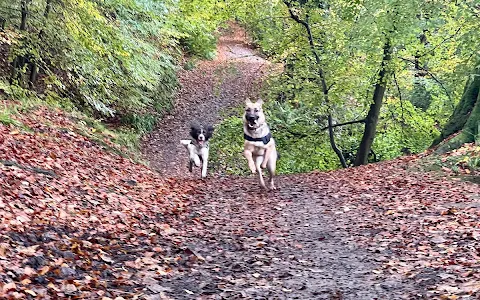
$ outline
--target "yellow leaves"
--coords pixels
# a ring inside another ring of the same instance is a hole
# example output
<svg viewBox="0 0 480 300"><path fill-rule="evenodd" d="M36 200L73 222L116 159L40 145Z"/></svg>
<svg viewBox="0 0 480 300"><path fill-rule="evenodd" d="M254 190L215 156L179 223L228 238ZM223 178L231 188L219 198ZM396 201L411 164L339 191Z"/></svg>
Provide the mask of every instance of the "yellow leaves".
<svg viewBox="0 0 480 300"><path fill-rule="evenodd" d="M28 290L24 290L24 294L25 293L34 297L38 296L37 295L34 291L27 289Z"/></svg>
<svg viewBox="0 0 480 300"><path fill-rule="evenodd" d="M115 54L116 55L127 58L127 57L131 57L131 56L130 52L123 50L117 50L114 52Z"/></svg>
<svg viewBox="0 0 480 300"><path fill-rule="evenodd" d="M458 296L454 295L442 295L441 294L440 299L445 300L455 300L459 298Z"/></svg>
<svg viewBox="0 0 480 300"><path fill-rule="evenodd" d="M38 275L44 275L50 271L50 267L49 266L45 266L43 267L42 267L38 273L40 274Z"/></svg>

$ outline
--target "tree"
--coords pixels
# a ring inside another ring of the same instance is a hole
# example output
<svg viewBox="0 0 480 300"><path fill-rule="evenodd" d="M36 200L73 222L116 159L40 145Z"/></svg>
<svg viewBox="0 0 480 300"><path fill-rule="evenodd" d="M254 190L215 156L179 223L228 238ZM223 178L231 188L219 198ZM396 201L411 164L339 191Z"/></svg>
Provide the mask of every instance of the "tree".
<svg viewBox="0 0 480 300"><path fill-rule="evenodd" d="M438 145L453 134L459 133L458 134L438 147L437 152L443 153L459 147L464 143L469 143L479 139L480 129L480 65L477 66L469 77L465 85L464 91L460 101L456 107L453 113L444 127L439 137L433 142L432 146Z"/></svg>
<svg viewBox="0 0 480 300"><path fill-rule="evenodd" d="M326 80L324 71L322 67L322 63L319 55L317 52L317 48L314 41L309 21L308 12L304 20L300 19L300 17L294 13L293 9L293 5L291 1L284 0L284 2L287 7L291 18L296 22L304 27L306 31L307 36L310 49L315 59L316 66L318 69L318 78L323 95L325 103L328 107L328 121L329 139L331 147L338 157L342 166L342 167L346 168L347 166L345 159L342 152L338 147L335 142L334 135L333 122L329 98L328 97L329 89Z"/></svg>
<svg viewBox="0 0 480 300"><path fill-rule="evenodd" d="M373 97L373 102L370 106L369 111L365 120L365 129L355 158L354 165L357 166L363 165L368 163L368 157L371 151L371 148L376 134L376 130L379 119L381 106L382 106L389 75L388 64L391 60L392 46L387 36L387 40L385 41L383 58L378 76L378 80L375 86Z"/></svg>

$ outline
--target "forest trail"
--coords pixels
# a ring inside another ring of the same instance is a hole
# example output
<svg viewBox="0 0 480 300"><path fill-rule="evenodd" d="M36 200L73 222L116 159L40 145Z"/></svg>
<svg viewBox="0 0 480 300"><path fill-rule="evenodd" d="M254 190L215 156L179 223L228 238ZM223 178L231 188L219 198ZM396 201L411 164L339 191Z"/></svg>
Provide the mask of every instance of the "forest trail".
<svg viewBox="0 0 480 300"><path fill-rule="evenodd" d="M78 119L61 110L40 106L14 116L20 126L0 124L0 299L199 299L478 299L480 295L480 194L478 185L418 171L418 157L414 156L348 169L277 177L278 191L261 192L255 177L211 177L200 181L198 174L186 175L185 150L179 147L179 139L188 137L188 122L197 115L203 121L219 121L218 111L242 102L259 77L265 61L251 56L251 52L235 39L223 39L220 47L233 50L221 52L217 61L200 63L197 69L182 73L183 89L174 114L162 121L145 147L155 169L170 167L169 171L161 175L149 168L111 151L115 145L93 139L78 129ZM229 56L243 61L231 68ZM11 101L1 100L1 105L12 105Z"/></svg>
<svg viewBox="0 0 480 300"><path fill-rule="evenodd" d="M193 71L181 71L180 78L182 87L178 94L175 110L161 122L145 143L144 153L153 167L166 177L176 177L179 183L188 178L194 178L195 189L188 197L188 217L174 228L183 236L182 257L187 257L182 271L162 280L162 293L177 299L408 299L445 297L456 291L474 295L478 289L471 288L477 281L469 279L460 284L454 282L460 275L470 273L470 267L450 267L448 262L468 255L469 249L475 242L458 245L460 236L445 229L445 222L451 222L448 211L454 207L462 207L465 211L461 218L467 222L456 225L463 233L475 218L477 204L480 200L476 185L448 181L409 171L416 158L409 157L359 168L331 172L278 177L278 191L266 193L260 191L255 177L236 177L216 178L212 176L205 181L198 181L199 171L192 174L187 172L186 150L179 143L180 139L188 138L189 122L195 121L212 125L221 120L219 113L242 103L256 89L269 63L258 56L246 45L244 30L235 27L220 38L217 58L212 61L202 61Z"/></svg>
<svg viewBox="0 0 480 300"><path fill-rule="evenodd" d="M152 167L166 177L198 178L200 173L198 167L192 174L188 172L187 167L188 162L186 149L180 143L180 139L189 139L190 123L195 122L205 125L213 125L222 120L220 114L243 103L246 97L255 92L262 76L267 70L269 62L256 55L254 51L249 47L244 30L232 23L229 28L224 31L219 39L216 58L210 61L201 61L191 71L181 70L179 74L180 88L177 94L173 111L161 120L154 131L146 137L142 147L144 155Z"/></svg>

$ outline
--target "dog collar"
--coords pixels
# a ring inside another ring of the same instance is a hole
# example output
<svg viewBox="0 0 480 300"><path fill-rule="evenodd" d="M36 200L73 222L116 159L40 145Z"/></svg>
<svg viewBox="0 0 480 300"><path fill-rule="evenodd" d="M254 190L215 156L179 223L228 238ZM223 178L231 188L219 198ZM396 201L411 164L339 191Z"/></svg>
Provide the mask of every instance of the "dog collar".
<svg viewBox="0 0 480 300"><path fill-rule="evenodd" d="M250 136L245 133L244 132L244 136L245 140L255 142L263 142L263 144L268 144L272 136L270 131L267 135L261 138L254 138Z"/></svg>

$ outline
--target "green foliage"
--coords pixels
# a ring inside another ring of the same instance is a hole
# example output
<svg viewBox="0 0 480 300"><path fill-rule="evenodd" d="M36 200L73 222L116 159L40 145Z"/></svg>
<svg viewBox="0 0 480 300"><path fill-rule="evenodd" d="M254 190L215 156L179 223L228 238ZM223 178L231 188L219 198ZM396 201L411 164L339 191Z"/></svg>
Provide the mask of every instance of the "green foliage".
<svg viewBox="0 0 480 300"><path fill-rule="evenodd" d="M197 56L208 59L213 59L216 54L216 44L217 38L214 33L223 22L231 18L230 10L228 12L228 5L225 1L205 0L180 0L178 6L178 12L175 22L176 28L183 34L179 42L187 54Z"/></svg>
<svg viewBox="0 0 480 300"><path fill-rule="evenodd" d="M462 93L465 79L474 66L475 40L479 38L478 21L475 21L478 10L473 1L454 2L448 1L424 2L411 0L405 1L390 0L358 1L335 0L326 2L312 1L291 1L292 13L308 23L311 30L314 46L319 58L319 64L312 53L305 27L292 19L284 1L251 1L241 4L237 16L252 33L255 42L270 59L283 64L284 71L269 78L266 99L282 102L282 107L290 107L291 112L272 107L277 119L288 118L293 114L299 116L292 125L301 124L298 134L310 136L326 125L326 114L331 113L336 124L364 118L370 105L383 53L382 47L388 39L393 48L392 59L387 67L391 77L387 79L386 101L381 112L377 135L373 148L378 159L390 159L406 153L417 153L425 150L439 133L438 129L445 124ZM356 124L334 129L336 142L345 154L355 153L364 126ZM328 138L323 132L311 139L312 146L302 145L304 150L297 155L308 160L313 152L311 147L325 145ZM325 102L321 84L321 78L327 83L329 101ZM316 159L306 169L317 169ZM282 141L287 144L293 143L288 138ZM319 73L319 69L323 69L323 79ZM321 150L324 154L330 152Z"/></svg>
<svg viewBox="0 0 480 300"><path fill-rule="evenodd" d="M47 9L47 0L37 0L28 3L27 29L23 31L18 30L20 10L16 16L12 13L7 22L9 37L9 58L11 62L19 59L28 63L21 63L18 71L22 75L14 80L20 85L25 85L32 70L33 64L40 67L41 79L35 83L40 96L50 101L52 92L65 99L70 98L69 102L89 111L95 116L119 119L127 124L131 123L140 132L144 132L152 128L155 119L171 109L173 95L177 87L176 66L182 48L189 54L210 58L214 56L216 39L213 34L218 25L227 18L226 14L219 14L215 12L219 5L216 1L97 0L81 0L51 1L51 7ZM12 2L10 12L14 12L20 7L20 0Z"/></svg>
<svg viewBox="0 0 480 300"><path fill-rule="evenodd" d="M248 168L242 154L243 150L243 123L241 118L234 116L225 119L220 125L216 127L214 137L210 143L211 150L210 151L210 164L213 169L220 172L228 174L248 174Z"/></svg>
<svg viewBox="0 0 480 300"><path fill-rule="evenodd" d="M281 105L278 103L267 104L267 119L281 157L277 164L277 173L284 174L307 172L313 170L331 170L339 167L334 154L329 145L327 139L319 143L318 136L327 134L325 133L318 133L318 126L309 118L305 118L308 114L308 109L303 110L304 115L300 114L287 105ZM240 116L243 112L243 109L239 109L236 116L230 117L226 119L216 128L216 132L214 138L211 143L211 165L216 170L228 174L240 174L245 175L249 173L245 158L243 156L243 147L244 143L243 132L243 122Z"/></svg>
<svg viewBox="0 0 480 300"><path fill-rule="evenodd" d="M414 107L409 101L401 101L395 98L391 98L386 101L381 114L382 119L379 123L377 135L373 148L381 160L394 158L406 153L420 153L430 146L432 141L439 133L435 126L435 119L420 109Z"/></svg>
<svg viewBox="0 0 480 300"><path fill-rule="evenodd" d="M68 0L61 3L53 0L51 9L47 12L44 1L35 1L30 4L29 9L40 13L28 15L28 26L27 31L18 32L20 37L10 47L10 61L23 56L38 66L46 73L41 82L35 83L39 88L47 91L42 96L53 90L61 96L71 98L77 105L90 108L92 112L108 117L130 113L140 114L163 113L170 107L171 99L176 87L175 48L177 44L177 33L167 23L167 8L164 3L141 0L108 0L104 1L78 0ZM24 64L20 72L26 73L31 71L31 64Z"/></svg>

